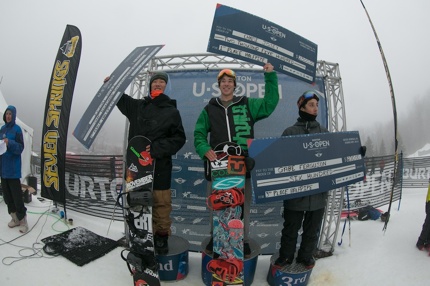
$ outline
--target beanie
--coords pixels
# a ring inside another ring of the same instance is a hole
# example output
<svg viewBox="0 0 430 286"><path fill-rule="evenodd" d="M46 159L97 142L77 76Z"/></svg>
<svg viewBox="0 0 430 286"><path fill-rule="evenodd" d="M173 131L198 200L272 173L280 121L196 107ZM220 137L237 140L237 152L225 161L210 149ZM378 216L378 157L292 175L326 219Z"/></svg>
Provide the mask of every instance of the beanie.
<svg viewBox="0 0 430 286"><path fill-rule="evenodd" d="M153 73L150 79L149 88L150 92L151 90L151 86L154 80L159 79L161 79L165 81L167 85L168 79L168 77L167 73L160 71L157 72Z"/></svg>

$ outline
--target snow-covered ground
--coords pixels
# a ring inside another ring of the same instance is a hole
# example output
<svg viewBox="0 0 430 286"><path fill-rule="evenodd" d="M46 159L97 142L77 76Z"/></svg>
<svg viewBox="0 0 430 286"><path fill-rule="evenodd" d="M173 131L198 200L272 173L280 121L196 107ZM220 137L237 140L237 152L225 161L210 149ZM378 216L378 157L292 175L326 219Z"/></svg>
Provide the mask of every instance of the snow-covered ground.
<svg viewBox="0 0 430 286"><path fill-rule="evenodd" d="M425 217L425 198L427 189L404 189L399 211L397 202L393 203L391 218L385 234L382 230L384 223L380 221L364 221L352 220L350 229L347 223L342 245L335 247L334 256L318 260L312 274L308 285L429 285L430 277L430 256L425 252L416 250L415 244ZM26 235L20 235L17 228L9 229L7 223L10 219L4 202L0 196L0 255L2 262L0 269L0 285L64 285L133 285L132 279L125 263L120 257L121 247L90 263L80 267L61 256L51 257L43 253L41 239L64 231L71 227L59 220L58 214L49 211L53 208L48 201L40 202L35 196L28 205L28 219L31 230ZM75 221L72 227L81 226L98 234L116 240L122 237L124 226L122 222L112 222L68 211L68 217ZM185 279L175 282L176 286L187 285L204 285L201 278L201 253L189 253L189 273ZM266 278L269 267L270 256L259 256L253 285L268 285ZM173 282L163 282L164 286ZM383 212L388 207L382 207Z"/></svg>

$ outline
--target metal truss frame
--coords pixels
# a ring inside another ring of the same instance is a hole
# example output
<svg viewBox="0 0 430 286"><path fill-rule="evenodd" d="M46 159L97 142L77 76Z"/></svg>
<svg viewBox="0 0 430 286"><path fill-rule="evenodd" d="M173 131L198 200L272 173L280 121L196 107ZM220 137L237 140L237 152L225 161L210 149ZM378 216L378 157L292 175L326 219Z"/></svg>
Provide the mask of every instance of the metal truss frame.
<svg viewBox="0 0 430 286"><path fill-rule="evenodd" d="M151 72L159 70L172 71L201 70L219 70L225 68L230 68L236 70L259 70L262 66L253 64L226 56L210 53L201 53L199 54L181 54L175 55L157 56L150 60L132 83L129 94L136 98L141 98L148 93L149 76ZM328 128L331 132L346 131L346 119L341 77L338 64L324 61L317 61L317 76L323 78L328 106L328 120L329 124ZM323 257L331 255L334 250L340 223L340 217L343 201L345 188L330 191L319 240L317 257Z"/></svg>

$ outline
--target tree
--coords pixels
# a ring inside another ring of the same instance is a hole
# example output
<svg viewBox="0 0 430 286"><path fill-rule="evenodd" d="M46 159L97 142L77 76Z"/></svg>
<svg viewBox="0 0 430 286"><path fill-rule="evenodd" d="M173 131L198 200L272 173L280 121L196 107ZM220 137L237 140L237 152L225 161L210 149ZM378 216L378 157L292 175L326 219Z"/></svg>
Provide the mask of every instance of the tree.
<svg viewBox="0 0 430 286"><path fill-rule="evenodd" d="M366 157L372 157L376 155L376 152L374 144L371 138L368 136L365 142L365 145L367 149L366 153Z"/></svg>
<svg viewBox="0 0 430 286"><path fill-rule="evenodd" d="M379 146L378 150L378 154L379 156L383 156L388 155L387 152L384 140L384 138L382 138L382 139Z"/></svg>

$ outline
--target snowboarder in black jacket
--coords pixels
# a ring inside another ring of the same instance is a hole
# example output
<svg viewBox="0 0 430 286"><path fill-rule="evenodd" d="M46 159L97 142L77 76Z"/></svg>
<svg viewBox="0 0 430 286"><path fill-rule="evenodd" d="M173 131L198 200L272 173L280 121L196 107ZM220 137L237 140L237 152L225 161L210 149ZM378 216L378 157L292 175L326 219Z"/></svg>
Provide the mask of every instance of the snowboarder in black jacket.
<svg viewBox="0 0 430 286"><path fill-rule="evenodd" d="M316 194L288 200L284 200L284 221L281 239L281 247L279 251L279 257L275 262L275 266L282 267L292 263L294 259L299 229L303 227L302 239L296 260L298 263L302 263L306 268L310 269L315 265L315 261L312 255L316 247L318 241L319 233L327 201L328 193L324 192ZM329 132L326 128L320 125L316 120L318 112L318 106L319 98L315 91L307 91L299 97L297 104L299 111L299 117L294 125L284 130L282 136L287 136L303 134L324 133Z"/></svg>
<svg viewBox="0 0 430 286"><path fill-rule="evenodd" d="M170 214L172 209L171 202L171 184L172 162L171 156L177 153L185 144L186 138L179 111L176 107L176 100L172 99L164 93L169 79L167 73L158 71L150 77L149 90L150 95L142 99L135 99L124 93L117 104L118 109L127 117L130 123L128 137L129 140L135 136L140 135L147 137L151 142L147 149L156 161L154 173L153 192L153 222L154 242L157 253L165 255L168 251L168 237L171 233L171 221Z"/></svg>

